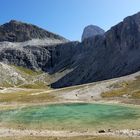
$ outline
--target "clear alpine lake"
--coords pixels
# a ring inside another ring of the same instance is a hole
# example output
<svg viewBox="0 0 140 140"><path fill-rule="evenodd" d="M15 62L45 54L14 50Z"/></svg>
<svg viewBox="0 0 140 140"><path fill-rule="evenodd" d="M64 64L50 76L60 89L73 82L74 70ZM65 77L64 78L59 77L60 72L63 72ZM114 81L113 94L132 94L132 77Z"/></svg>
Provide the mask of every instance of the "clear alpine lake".
<svg viewBox="0 0 140 140"><path fill-rule="evenodd" d="M98 104L78 103L73 103L71 104L62 104L44 105L28 107L14 109L12 110L4 110L0 111L0 121L4 123L5 124L20 125L37 128L58 129L82 129L86 128L90 129L109 128L129 128L129 125L135 128L139 127L140 117L140 109L136 107L131 107L119 105Z"/></svg>

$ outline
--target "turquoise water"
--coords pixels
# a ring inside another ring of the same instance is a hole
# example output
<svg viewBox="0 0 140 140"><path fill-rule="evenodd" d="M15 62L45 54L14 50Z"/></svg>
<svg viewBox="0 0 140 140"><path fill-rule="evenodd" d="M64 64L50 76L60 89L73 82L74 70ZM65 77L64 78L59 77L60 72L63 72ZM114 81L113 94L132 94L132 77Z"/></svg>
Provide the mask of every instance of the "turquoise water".
<svg viewBox="0 0 140 140"><path fill-rule="evenodd" d="M17 124L25 124L23 125L38 127L54 129L55 128L65 128L69 129L74 128L85 128L114 127L118 128L119 127L133 127L140 126L140 109L138 108L127 107L125 106L114 105L94 104L86 104L78 103L76 104L62 104L48 105L28 107L20 109L1 111L0 112L0 121L3 122Z"/></svg>

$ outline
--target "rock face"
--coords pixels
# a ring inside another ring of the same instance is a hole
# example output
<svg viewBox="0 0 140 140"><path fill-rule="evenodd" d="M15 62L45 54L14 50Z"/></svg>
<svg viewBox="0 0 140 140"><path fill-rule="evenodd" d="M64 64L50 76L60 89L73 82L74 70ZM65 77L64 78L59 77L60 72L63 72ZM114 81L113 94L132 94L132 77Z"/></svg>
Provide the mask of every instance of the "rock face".
<svg viewBox="0 0 140 140"><path fill-rule="evenodd" d="M140 58L139 53L140 55L140 13L128 17L124 19L124 21L113 27L108 31L106 32L104 36L100 37L93 42L93 39L91 44L95 44L91 47L90 46L90 51L87 51L84 56L83 60L79 64L77 68L76 65L74 70L52 85L54 87L62 87L81 84L108 79L118 77L129 74L133 73L140 70ZM91 40L89 40L90 44Z"/></svg>
<svg viewBox="0 0 140 140"><path fill-rule="evenodd" d="M82 35L82 39L80 40L84 41L86 39L95 37L97 35L102 35L106 32L104 30L97 26L93 25L90 25L86 27L85 28Z"/></svg>
<svg viewBox="0 0 140 140"><path fill-rule="evenodd" d="M122 76L136 72L140 70L140 13L138 13L134 15L126 18L120 23L113 27L103 35L98 35L85 39L82 43L76 42L65 42L57 44L52 44L50 45L43 41L40 44L40 40L38 43L30 41L26 42L19 43L15 42L0 42L0 61L5 63L17 65L36 70L40 69L52 75L59 72L60 79L51 84L52 87L57 88L81 84L113 78ZM70 71L67 73L63 73L63 76L60 74L65 71ZM5 35L1 38L7 38L7 35ZM23 41L27 39L21 40Z"/></svg>
<svg viewBox="0 0 140 140"><path fill-rule="evenodd" d="M29 24L20 22L21 21L12 20L8 23L4 24L0 26L0 42L4 41L15 42L22 42L33 39L46 39L44 38L57 39L63 41L67 41L66 39L60 36L47 31L38 27L34 25Z"/></svg>
<svg viewBox="0 0 140 140"><path fill-rule="evenodd" d="M0 61L5 63L10 64L21 66L31 69L36 70L42 70L46 72L50 72L50 73L61 70L63 68L65 68L66 69L70 64L72 60L73 55L76 54L80 53L79 42L70 42L61 44L42 46L37 45L31 46L33 45L22 46L14 44L16 43L11 43L5 42L4 43L0 43Z"/></svg>

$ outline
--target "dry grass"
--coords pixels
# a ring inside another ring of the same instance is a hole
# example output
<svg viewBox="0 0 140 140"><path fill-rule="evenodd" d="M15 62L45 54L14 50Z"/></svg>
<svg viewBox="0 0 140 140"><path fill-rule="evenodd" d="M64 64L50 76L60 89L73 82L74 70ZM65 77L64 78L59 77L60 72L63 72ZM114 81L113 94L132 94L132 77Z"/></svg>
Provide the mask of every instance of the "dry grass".
<svg viewBox="0 0 140 140"><path fill-rule="evenodd" d="M114 90L110 90L112 91L102 93L101 95L103 98L118 97L125 97L135 99L140 99L140 76L135 78L137 79L133 81L129 81L131 82L125 84L124 82L120 84L120 82L118 87L120 88L114 88ZM115 87L117 86L116 84Z"/></svg>
<svg viewBox="0 0 140 140"><path fill-rule="evenodd" d="M5 102L4 103L6 102L9 103L13 102L20 103L40 103L44 102L53 101L55 100L55 96L53 94L49 93L44 93L36 95L33 95L33 94L47 91L48 90L40 89L41 90L37 89L36 90L34 89L32 90L18 91L19 92L8 93L0 94L0 101L1 103Z"/></svg>
<svg viewBox="0 0 140 140"><path fill-rule="evenodd" d="M119 90L114 90L102 93L101 96L104 98L117 97L121 97L127 93L124 89L117 89Z"/></svg>
<svg viewBox="0 0 140 140"><path fill-rule="evenodd" d="M47 85L46 85L42 82L34 82L36 83L28 84L24 84L18 87L22 88L33 89L49 89L51 88Z"/></svg>
<svg viewBox="0 0 140 140"><path fill-rule="evenodd" d="M132 93L132 98L134 98L138 99L139 98L140 100L140 90Z"/></svg>

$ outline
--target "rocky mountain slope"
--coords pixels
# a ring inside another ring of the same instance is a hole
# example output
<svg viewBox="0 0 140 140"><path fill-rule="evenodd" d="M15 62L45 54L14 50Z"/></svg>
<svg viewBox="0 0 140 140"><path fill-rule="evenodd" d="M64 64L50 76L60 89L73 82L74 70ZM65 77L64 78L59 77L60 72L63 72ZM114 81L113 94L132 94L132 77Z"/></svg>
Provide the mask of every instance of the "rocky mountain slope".
<svg viewBox="0 0 140 140"><path fill-rule="evenodd" d="M57 81L65 75L69 73L72 70L65 70L62 72L57 72L54 74L50 75L41 71L36 71L22 67L14 65L8 65L4 63L0 62L0 87L7 87L7 88L11 87L26 88L32 88L36 89L45 88L45 89L50 87L49 85L52 83Z"/></svg>
<svg viewBox="0 0 140 140"><path fill-rule="evenodd" d="M61 87L75 85L91 82L97 81L118 77L132 73L133 73L140 70L140 56L139 58L140 50L140 13L128 17L123 20L123 21L106 32L104 36L96 37L96 39L92 40L92 43L90 39L89 42L90 43L93 44L88 53L84 55L83 61L80 61L80 63L78 63L78 67L75 66L75 69L70 73L55 83L54 82L53 87ZM86 43L84 46L86 47Z"/></svg>
<svg viewBox="0 0 140 140"><path fill-rule="evenodd" d="M21 26L12 28L8 26L11 22L3 25L0 28L0 36L1 40L0 45L0 61L9 65L13 65L20 66L34 70L39 71L45 72L47 75L47 80L52 78L51 76L55 75L55 78L51 82L47 82L47 86L50 83L52 87L57 88L69 86L76 85L109 79L126 75L136 72L140 70L140 59L139 55L140 51L140 13L135 14L126 18L121 22L113 27L103 35L98 35L85 39L81 43L76 41L74 42L69 42L65 39L59 36L51 35L48 36L46 32L38 27L32 25L19 22L15 23ZM9 39L9 34L15 34L16 37L13 37ZM17 28L20 32L20 27L21 27L21 31L18 37ZM23 31L26 31L25 36L27 37L23 37ZM34 36L33 30L38 33ZM11 24L15 24L14 20ZM58 40L61 42L54 42ZM48 42L49 39L52 43ZM29 32L27 31L29 27Z"/></svg>
<svg viewBox="0 0 140 140"><path fill-rule="evenodd" d="M84 41L85 39L92 38L98 35L102 35L106 32L104 30L97 26L93 25L89 25L85 27L82 35L82 39L80 40Z"/></svg>
<svg viewBox="0 0 140 140"><path fill-rule="evenodd" d="M36 44L32 45L33 44L19 43L3 42L1 43L0 44L0 61L5 62L3 63L10 64L19 66L23 66L23 67L35 70L40 70L51 73L54 71L58 71L62 69L67 69L68 66L71 65L72 61L72 58L74 54L79 54L82 48L80 48L79 42L70 42L61 44L51 45L41 45Z"/></svg>

